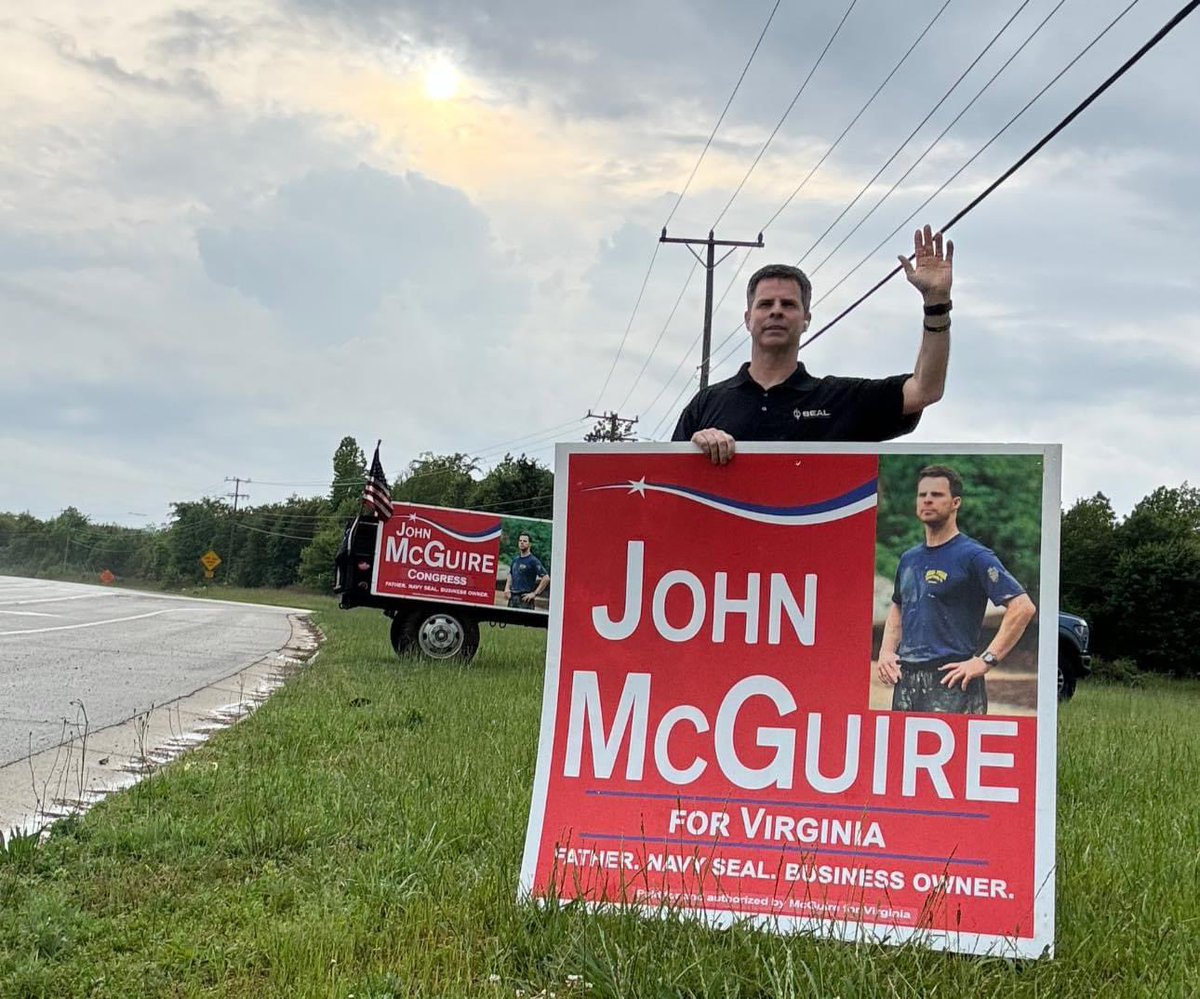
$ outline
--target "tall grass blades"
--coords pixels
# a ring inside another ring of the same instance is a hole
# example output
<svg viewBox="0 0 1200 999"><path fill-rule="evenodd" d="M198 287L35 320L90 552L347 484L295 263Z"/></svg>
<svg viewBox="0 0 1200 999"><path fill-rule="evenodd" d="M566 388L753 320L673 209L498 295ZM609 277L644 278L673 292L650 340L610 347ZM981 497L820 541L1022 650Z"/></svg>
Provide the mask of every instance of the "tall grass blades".
<svg viewBox="0 0 1200 999"><path fill-rule="evenodd" d="M914 945L892 948L769 935L742 924L715 932L664 909L656 918L623 911L594 915L577 904L521 905L516 888L530 799L541 699L545 633L526 629L484 629L482 649L472 665L433 665L393 655L384 617L368 611L338 612L325 602L317 620L329 639L320 656L250 718L164 770L153 782L112 797L44 843L15 839L0 854L0 996L189 997L537 997L908 997L1196 996L1200 987L1200 684L1147 678L1141 688L1085 683L1060 715L1058 958L1023 963L932 953Z"/></svg>

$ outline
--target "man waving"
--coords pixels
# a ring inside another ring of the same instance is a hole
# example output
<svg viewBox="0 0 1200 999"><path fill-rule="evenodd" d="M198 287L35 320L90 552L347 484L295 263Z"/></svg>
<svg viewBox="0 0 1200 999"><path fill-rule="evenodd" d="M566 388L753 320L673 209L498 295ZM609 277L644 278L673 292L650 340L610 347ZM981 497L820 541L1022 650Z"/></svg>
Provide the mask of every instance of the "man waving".
<svg viewBox="0 0 1200 999"><path fill-rule="evenodd" d="M812 376L797 358L800 339L810 324L811 282L800 269L779 263L762 267L748 282L745 324L751 336L751 358L735 376L698 392L681 414L672 440L693 442L716 464L725 464L733 456L737 441L882 441L912 432L925 408L942 398L948 362L954 244L926 226L914 234L914 261L900 258L909 282L922 294L924 310L922 338L913 372L880 379Z"/></svg>

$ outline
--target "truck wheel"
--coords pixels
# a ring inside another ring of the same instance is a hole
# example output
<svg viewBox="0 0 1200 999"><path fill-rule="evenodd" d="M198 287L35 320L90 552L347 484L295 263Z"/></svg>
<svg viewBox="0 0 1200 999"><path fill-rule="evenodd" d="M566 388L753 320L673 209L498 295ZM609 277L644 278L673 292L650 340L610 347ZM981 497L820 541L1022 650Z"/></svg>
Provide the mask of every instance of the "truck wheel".
<svg viewBox="0 0 1200 999"><path fill-rule="evenodd" d="M1078 651L1071 643L1060 636L1058 649L1057 670L1057 699L1060 703L1069 701L1074 695L1078 678L1082 671Z"/></svg>
<svg viewBox="0 0 1200 999"><path fill-rule="evenodd" d="M1060 703L1069 701L1075 693L1077 678L1075 674L1064 670L1062 663L1060 662L1057 669L1057 698Z"/></svg>
<svg viewBox="0 0 1200 999"><path fill-rule="evenodd" d="M418 611L409 617L406 629L411 647L424 657L437 660L459 659L470 662L478 649L480 638L478 622L473 617L456 610L452 611L446 608Z"/></svg>
<svg viewBox="0 0 1200 999"><path fill-rule="evenodd" d="M413 637L410 631L409 624L412 613L408 611L402 611L394 615L391 620L390 631L390 641L397 655L402 657L412 649Z"/></svg>

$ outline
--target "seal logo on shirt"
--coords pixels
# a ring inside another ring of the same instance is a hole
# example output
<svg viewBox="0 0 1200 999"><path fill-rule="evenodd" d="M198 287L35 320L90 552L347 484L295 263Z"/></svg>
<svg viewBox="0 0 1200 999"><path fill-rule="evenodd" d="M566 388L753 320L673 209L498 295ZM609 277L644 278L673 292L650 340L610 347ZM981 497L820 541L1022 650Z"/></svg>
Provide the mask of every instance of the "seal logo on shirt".
<svg viewBox="0 0 1200 999"><path fill-rule="evenodd" d="M939 584L945 582L949 575L944 570L930 569L925 572L925 579L927 583L934 584Z"/></svg>
<svg viewBox="0 0 1200 999"><path fill-rule="evenodd" d="M987 573L989 580L993 583L998 582L999 576L999 570L994 566L988 567Z"/></svg>
<svg viewBox="0 0 1200 999"><path fill-rule="evenodd" d="M815 418L829 418L830 414L827 410L821 409L802 410L796 407L792 414L795 420Z"/></svg>

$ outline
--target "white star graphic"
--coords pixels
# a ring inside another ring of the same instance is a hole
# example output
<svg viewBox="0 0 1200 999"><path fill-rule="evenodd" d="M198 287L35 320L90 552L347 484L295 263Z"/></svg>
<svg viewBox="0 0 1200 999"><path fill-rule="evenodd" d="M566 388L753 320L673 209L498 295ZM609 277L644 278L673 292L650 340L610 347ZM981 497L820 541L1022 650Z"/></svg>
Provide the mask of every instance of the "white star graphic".
<svg viewBox="0 0 1200 999"><path fill-rule="evenodd" d="M646 489L646 481L644 476L640 479L635 481L630 479L629 484L629 490L631 494L636 493L644 498Z"/></svg>
<svg viewBox="0 0 1200 999"><path fill-rule="evenodd" d="M413 522L415 522L418 518L417 514L411 512L407 519Z"/></svg>

